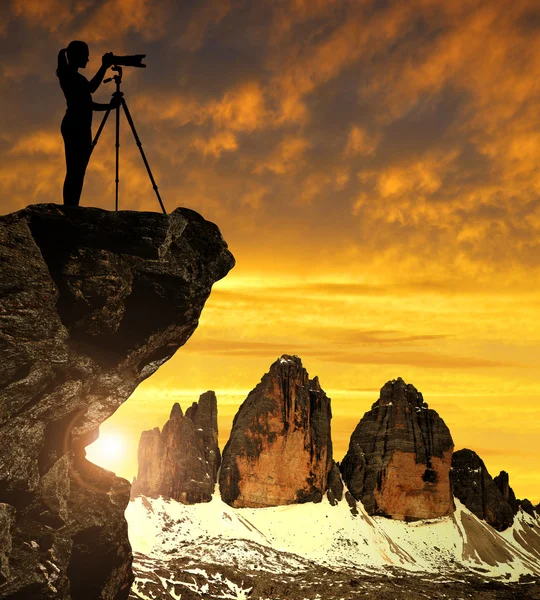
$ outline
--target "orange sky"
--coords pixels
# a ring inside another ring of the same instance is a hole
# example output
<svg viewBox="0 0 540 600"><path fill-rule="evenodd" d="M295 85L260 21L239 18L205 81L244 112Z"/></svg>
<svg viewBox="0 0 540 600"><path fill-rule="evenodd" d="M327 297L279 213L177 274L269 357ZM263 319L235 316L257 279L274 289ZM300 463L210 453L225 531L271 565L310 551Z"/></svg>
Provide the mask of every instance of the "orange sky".
<svg viewBox="0 0 540 600"><path fill-rule="evenodd" d="M0 153L0 189L3 214L38 202L60 202L65 161L59 127L66 106L54 72L57 52L73 38L89 42L91 61L84 74L92 77L104 52L147 53L147 70L125 70L124 91L167 209L188 205L219 225L238 263L233 272L214 288L193 338L102 427L102 437L117 436L124 442L124 454L95 459L129 479L134 473L137 440L142 429L163 425L175 400L185 406L209 388L218 392L222 443L237 407L276 358L284 352L300 355L311 376L317 375L332 401L335 459L342 459L352 430L387 380L400 376L418 388L449 425L457 448L471 447L481 455L493 475L505 468L517 495L540 502L540 371L539 276L540 254L540 9L536 0L413 0L406 2L303 0L247 2L236 0L189 2L137 0L13 0L0 17ZM121 209L159 209L136 148L124 126L121 150ZM103 135L90 164L81 204L112 209L114 201L114 153L111 123ZM113 89L105 84L94 96L104 103Z"/></svg>

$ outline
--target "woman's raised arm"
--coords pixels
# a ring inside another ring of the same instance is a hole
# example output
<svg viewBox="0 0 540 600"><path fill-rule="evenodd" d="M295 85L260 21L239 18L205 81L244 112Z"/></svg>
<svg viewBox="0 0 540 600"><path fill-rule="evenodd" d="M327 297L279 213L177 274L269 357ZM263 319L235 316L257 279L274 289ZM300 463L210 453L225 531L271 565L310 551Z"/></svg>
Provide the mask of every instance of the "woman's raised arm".
<svg viewBox="0 0 540 600"><path fill-rule="evenodd" d="M107 53L102 56L102 64L96 74L89 82L90 88L90 92L93 93L97 90L100 85L101 84L107 70L112 64L112 59L113 55L112 51Z"/></svg>

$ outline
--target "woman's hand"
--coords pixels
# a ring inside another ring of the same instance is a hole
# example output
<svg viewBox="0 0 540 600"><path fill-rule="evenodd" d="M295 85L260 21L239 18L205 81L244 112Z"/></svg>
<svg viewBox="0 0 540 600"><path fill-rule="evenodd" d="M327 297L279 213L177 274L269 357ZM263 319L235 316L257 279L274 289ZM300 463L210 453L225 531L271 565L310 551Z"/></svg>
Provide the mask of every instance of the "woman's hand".
<svg viewBox="0 0 540 600"><path fill-rule="evenodd" d="M112 52L108 52L102 56L102 66L106 68L109 68L113 63L113 56L114 56Z"/></svg>
<svg viewBox="0 0 540 600"><path fill-rule="evenodd" d="M120 97L114 96L114 94L110 102L110 107L111 109L115 109L119 107L121 103L121 101Z"/></svg>

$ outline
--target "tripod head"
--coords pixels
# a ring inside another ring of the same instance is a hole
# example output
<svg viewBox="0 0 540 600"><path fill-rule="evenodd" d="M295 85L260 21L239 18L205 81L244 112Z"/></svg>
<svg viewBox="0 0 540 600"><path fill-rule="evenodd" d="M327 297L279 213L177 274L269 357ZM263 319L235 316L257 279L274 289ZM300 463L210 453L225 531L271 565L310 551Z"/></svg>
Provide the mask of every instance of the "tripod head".
<svg viewBox="0 0 540 600"><path fill-rule="evenodd" d="M122 67L118 65L115 65L110 68L114 71L118 73L112 77L103 80L104 83L108 83L112 81L114 81L118 87L120 85L122 81L123 71Z"/></svg>

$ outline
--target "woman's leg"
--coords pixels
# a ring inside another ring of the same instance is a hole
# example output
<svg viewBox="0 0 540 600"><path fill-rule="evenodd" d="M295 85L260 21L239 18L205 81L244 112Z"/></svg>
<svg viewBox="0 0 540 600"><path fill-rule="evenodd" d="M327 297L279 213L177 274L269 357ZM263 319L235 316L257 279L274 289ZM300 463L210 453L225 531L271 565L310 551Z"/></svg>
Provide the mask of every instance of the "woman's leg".
<svg viewBox="0 0 540 600"><path fill-rule="evenodd" d="M63 131L66 159L66 175L63 188L63 196L64 204L70 206L79 206L80 199L84 182L84 178L90 155L91 143L91 138L86 131L74 136L73 132L66 136Z"/></svg>

